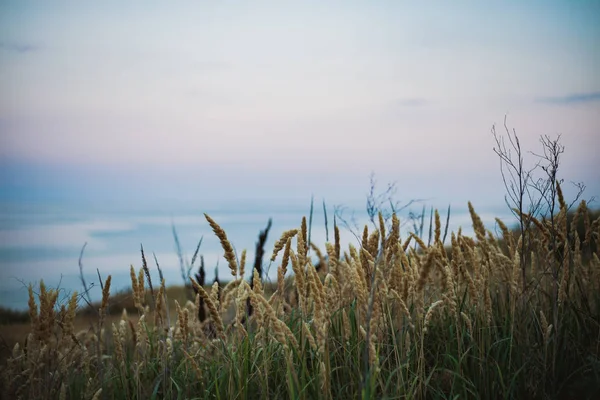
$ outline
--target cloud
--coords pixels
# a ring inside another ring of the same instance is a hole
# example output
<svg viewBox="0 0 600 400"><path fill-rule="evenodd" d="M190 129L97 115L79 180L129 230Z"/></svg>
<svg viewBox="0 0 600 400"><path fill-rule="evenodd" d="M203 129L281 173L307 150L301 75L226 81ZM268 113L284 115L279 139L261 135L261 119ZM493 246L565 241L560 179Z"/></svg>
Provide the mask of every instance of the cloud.
<svg viewBox="0 0 600 400"><path fill-rule="evenodd" d="M40 50L41 46L30 43L12 43L0 42L0 49L9 52L13 53L22 54L34 52Z"/></svg>
<svg viewBox="0 0 600 400"><path fill-rule="evenodd" d="M571 105L588 103L600 101L600 91L597 92L583 93L552 97L541 97L536 99L536 102L544 104L563 105Z"/></svg>

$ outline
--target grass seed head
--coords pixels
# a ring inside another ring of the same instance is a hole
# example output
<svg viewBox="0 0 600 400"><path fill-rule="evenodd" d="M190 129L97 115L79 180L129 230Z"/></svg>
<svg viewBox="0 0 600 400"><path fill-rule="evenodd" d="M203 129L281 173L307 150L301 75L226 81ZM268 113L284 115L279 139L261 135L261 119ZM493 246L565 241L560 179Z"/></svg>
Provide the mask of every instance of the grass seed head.
<svg viewBox="0 0 600 400"><path fill-rule="evenodd" d="M212 229L215 234L219 239L222 247L224 251L224 256L228 263L232 276L236 276L238 269L237 261L235 255L235 253L231 244L229 241L225 232L212 218L205 213L205 217Z"/></svg>

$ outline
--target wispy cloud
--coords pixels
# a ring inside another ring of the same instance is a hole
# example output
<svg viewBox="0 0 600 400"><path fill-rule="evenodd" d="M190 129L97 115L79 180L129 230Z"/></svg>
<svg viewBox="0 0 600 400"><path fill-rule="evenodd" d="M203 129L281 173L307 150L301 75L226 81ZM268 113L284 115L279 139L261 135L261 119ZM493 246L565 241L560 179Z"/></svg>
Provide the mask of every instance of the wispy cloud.
<svg viewBox="0 0 600 400"><path fill-rule="evenodd" d="M544 97L540 97L536 98L536 102L545 104L564 105L570 105L587 103L600 101L600 91L596 92L584 93L565 95L566 96Z"/></svg>
<svg viewBox="0 0 600 400"><path fill-rule="evenodd" d="M22 54L34 52L40 50L41 46L30 43L12 43L0 42L0 49L8 52Z"/></svg>

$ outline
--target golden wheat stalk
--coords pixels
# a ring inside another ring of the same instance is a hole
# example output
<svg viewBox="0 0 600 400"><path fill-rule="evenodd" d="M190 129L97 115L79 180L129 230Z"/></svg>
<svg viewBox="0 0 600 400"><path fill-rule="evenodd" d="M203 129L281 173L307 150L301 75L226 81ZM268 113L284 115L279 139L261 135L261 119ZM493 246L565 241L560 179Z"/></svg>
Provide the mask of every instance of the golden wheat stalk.
<svg viewBox="0 0 600 400"><path fill-rule="evenodd" d="M478 241L483 242L485 241L486 231L485 227L481 219L477 213L476 213L474 208L471 202L469 200L468 204L469 212L471 217L474 230Z"/></svg>
<svg viewBox="0 0 600 400"><path fill-rule="evenodd" d="M245 272L246 257L247 253L245 248L242 252L240 261L239 270L239 275L240 279L243 279Z"/></svg>
<svg viewBox="0 0 600 400"><path fill-rule="evenodd" d="M264 297L249 290L249 295L256 308L261 305L265 313L265 317L272 326L275 339L286 348L288 348L288 340L296 350L298 348L298 344L296 339L287 325L277 317L272 307ZM244 285L248 285L245 281Z"/></svg>
<svg viewBox="0 0 600 400"><path fill-rule="evenodd" d="M102 330L103 323L108 305L110 293L110 289L112 277L109 275L106 280L102 292L102 296L101 305L99 309L99 329Z"/></svg>
<svg viewBox="0 0 600 400"><path fill-rule="evenodd" d="M444 300L438 300L430 305L425 316L423 327L423 334L427 334L429 325L430 325L432 317L434 312L440 305L444 303Z"/></svg>
<svg viewBox="0 0 600 400"><path fill-rule="evenodd" d="M221 245L224 251L224 257L228 262L229 267L232 275L235 277L238 271L238 267L234 251L232 246L228 239L226 234L224 230L209 216L205 213L204 215L216 236L219 238Z"/></svg>
<svg viewBox="0 0 600 400"><path fill-rule="evenodd" d="M212 300L210 295L206 292L202 286L197 283L194 279L190 277L190 280L197 292L204 300L209 310L209 313L215 325L217 334L221 340L226 341L223 322L217 307Z"/></svg>
<svg viewBox="0 0 600 400"><path fill-rule="evenodd" d="M272 255L270 261L274 262L280 250L285 246L286 246L287 242L292 238L298 233L298 229L293 229L284 232L276 243L274 247Z"/></svg>

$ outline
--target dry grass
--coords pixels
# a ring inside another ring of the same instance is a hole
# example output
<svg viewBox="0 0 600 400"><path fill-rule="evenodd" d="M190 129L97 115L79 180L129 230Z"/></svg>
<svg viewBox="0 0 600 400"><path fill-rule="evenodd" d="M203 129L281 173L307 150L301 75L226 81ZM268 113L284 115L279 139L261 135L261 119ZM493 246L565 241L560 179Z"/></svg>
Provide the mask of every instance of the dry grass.
<svg viewBox="0 0 600 400"><path fill-rule="evenodd" d="M461 232L451 234L451 249L442 244L440 219L436 211L433 241L429 246L413 233L403 240L395 214L388 230L380 215L378 229L365 229L359 250L352 246L342 255L339 230L335 227L334 243L325 245L326 252L318 252L319 272L313 264L305 218L298 229L287 231L276 244L272 259L285 248L276 283L265 289L255 269L251 286L240 278L243 264L238 262L224 231L209 216L205 217L220 240L234 280L218 296L218 285L208 290L191 280L198 294L193 302L161 284L156 297L146 295L143 272L131 269L132 293L120 300L109 297L110 276L106 281L97 319L90 314L74 319L75 300L58 308L55 291L41 287L38 299L30 298L30 327L10 327L11 339L17 342L3 370L3 392L11 398L150 398L232 398L380 398L387 397L426 398L467 397L490 398L532 398L589 396L600 373L600 262L597 251L600 232L600 219L584 222L587 214L584 202L571 222L563 199L560 212L553 224L534 219L535 229L513 242L507 228L500 224L505 240L500 240L484 227L473 206L469 206L476 238L465 237ZM109 311L115 301L124 312L116 318ZM199 320L198 308L207 306L209 319ZM534 256L523 257L518 253L523 242ZM288 263L295 275L285 278ZM418 251L408 247L411 240L419 245ZM582 217L584 230L577 230ZM248 314L247 300L254 311Z"/></svg>

